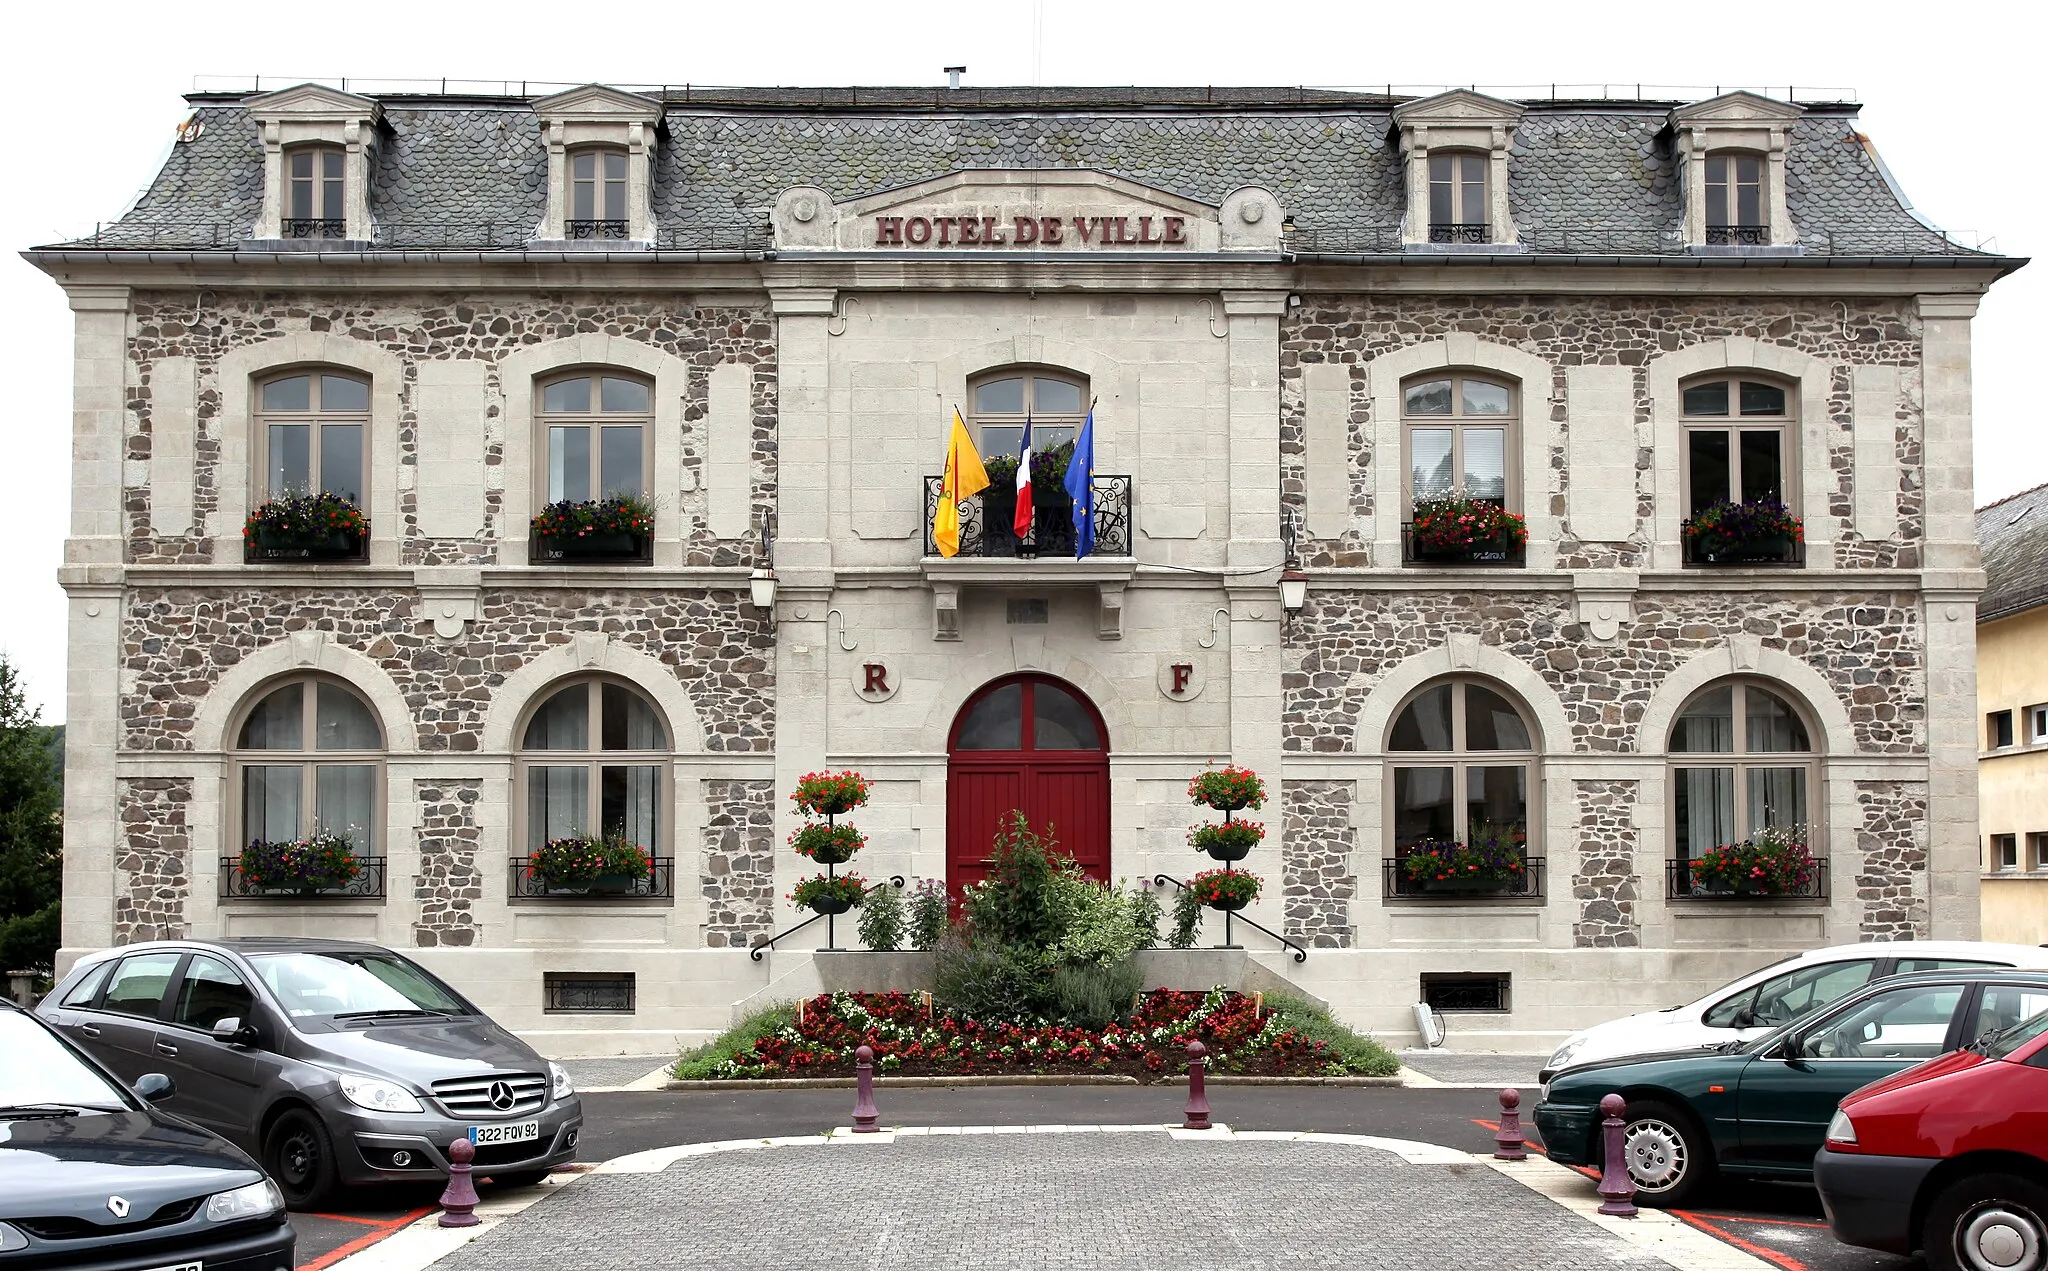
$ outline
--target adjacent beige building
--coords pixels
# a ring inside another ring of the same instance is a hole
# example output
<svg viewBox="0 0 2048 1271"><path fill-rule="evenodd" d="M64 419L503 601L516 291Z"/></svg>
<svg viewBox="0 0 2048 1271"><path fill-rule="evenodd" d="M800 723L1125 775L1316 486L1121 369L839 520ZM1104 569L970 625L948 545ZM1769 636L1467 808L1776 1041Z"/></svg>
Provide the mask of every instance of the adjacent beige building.
<svg viewBox="0 0 2048 1271"><path fill-rule="evenodd" d="M1977 524L1987 583L1979 608L1979 707L1983 720L1979 774L1980 815L1983 834L1983 927L1985 939L2028 944L2048 944L2048 485L2042 485L1978 510Z"/></svg>
<svg viewBox="0 0 2048 1271"><path fill-rule="evenodd" d="M725 1026L734 1003L802 986L824 923L755 956L757 942L794 923L791 787L809 770L857 767L877 783L860 872L961 882L979 867L996 814L1022 806L1104 878L1191 874L1189 775L1231 760L1269 782L1258 901L1238 938L1359 1024L1401 1040L1421 998L1453 1011L1459 1042L1527 1049L1609 1015L1670 1004L1781 954L1834 942L1978 934L1976 598L1982 583L1971 499L1971 325L1981 294L2018 262L1963 247L1916 218L1858 129L1855 105L1729 94L1698 101L1510 101L1462 90L1419 99L1287 89L572 89L546 96L366 95L313 86L192 97L193 118L133 211L92 238L31 251L75 312L73 521L61 569L71 616L64 955L165 935L335 933L406 948L555 1053L645 1053ZM929 530L954 410L989 457L1013 454L1028 419L1042 451L1093 421L1095 551L1079 558L1057 470L1038 475L1039 520L1017 535L1003 485L962 507L962 551L939 555ZM1793 896L1704 895L1687 863L1714 845L1801 823L1824 867ZM580 830L628 834L657 858L653 878L623 895L537 886L528 859L548 837ZM1400 868L1418 841L1489 834L1522 842L1531 867L1509 891L1433 892ZM250 884L241 849L323 829L348 835L364 871L347 889L309 896ZM274 492L337 490L368 515L368 535L311 550L244 541L244 517ZM651 500L653 533L591 553L531 533L541 507L610 491ZM1718 501L1772 499L1801 519L1804 537L1749 559L1687 541L1686 517ZM1414 533L1415 500L1455 488L1521 516L1528 538L1446 555Z"/></svg>

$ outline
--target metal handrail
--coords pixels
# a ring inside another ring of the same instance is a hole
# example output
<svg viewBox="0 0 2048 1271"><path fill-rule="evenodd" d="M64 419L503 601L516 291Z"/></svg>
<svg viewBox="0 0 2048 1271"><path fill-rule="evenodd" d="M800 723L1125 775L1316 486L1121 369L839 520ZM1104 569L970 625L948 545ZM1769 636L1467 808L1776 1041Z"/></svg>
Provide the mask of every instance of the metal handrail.
<svg viewBox="0 0 2048 1271"><path fill-rule="evenodd" d="M1297 964L1305 963L1308 951L1306 947L1250 918L1239 912L1229 912L1226 916L1252 926L1294 952L1293 959ZM1189 885L1166 874L1161 873L1154 876L1153 885L1160 886L1171 882L1177 889L1186 890ZM1235 947L1227 944L1218 948Z"/></svg>
<svg viewBox="0 0 2048 1271"><path fill-rule="evenodd" d="M778 941L799 931L821 919L833 916L823 913L814 913L811 917L798 924L775 934L750 946L749 950L750 960L758 962L763 960L763 952ZM884 886L894 886L900 890L906 885L903 876L892 876L886 880L875 884L865 889L863 895L868 895Z"/></svg>

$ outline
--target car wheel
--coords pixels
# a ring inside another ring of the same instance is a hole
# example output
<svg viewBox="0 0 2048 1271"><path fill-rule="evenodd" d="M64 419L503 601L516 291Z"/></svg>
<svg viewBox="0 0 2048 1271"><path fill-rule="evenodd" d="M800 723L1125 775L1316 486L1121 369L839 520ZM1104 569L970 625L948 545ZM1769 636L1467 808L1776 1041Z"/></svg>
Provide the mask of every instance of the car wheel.
<svg viewBox="0 0 2048 1271"><path fill-rule="evenodd" d="M1636 1202L1654 1207L1679 1206L1700 1193L1715 1172L1709 1143L1689 1116L1668 1104L1652 1101L1630 1103L1624 1113L1623 1152L1626 1168L1637 1189Z"/></svg>
<svg viewBox="0 0 2048 1271"><path fill-rule="evenodd" d="M264 1140L264 1164L278 1185L290 1209L302 1211L317 1208L332 1194L338 1182L337 1165L329 1135L318 1118L306 1110L294 1108L279 1116Z"/></svg>
<svg viewBox="0 0 2048 1271"><path fill-rule="evenodd" d="M2042 1271L2048 1264L2048 1188L2011 1174L1989 1173L1966 1178L1945 1189L1930 1208L1922 1236L1926 1257L1932 1271Z"/></svg>
<svg viewBox="0 0 2048 1271"><path fill-rule="evenodd" d="M544 1182L551 1174L551 1170L542 1169L505 1173L493 1174L489 1176L491 1181L500 1186L518 1188L533 1186Z"/></svg>

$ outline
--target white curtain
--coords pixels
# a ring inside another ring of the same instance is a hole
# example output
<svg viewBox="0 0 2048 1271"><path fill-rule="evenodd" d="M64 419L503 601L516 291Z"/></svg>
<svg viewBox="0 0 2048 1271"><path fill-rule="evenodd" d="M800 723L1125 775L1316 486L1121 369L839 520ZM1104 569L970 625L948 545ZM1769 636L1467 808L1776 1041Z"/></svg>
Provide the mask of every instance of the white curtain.
<svg viewBox="0 0 2048 1271"><path fill-rule="evenodd" d="M247 840L292 840L299 837L302 769L296 765L261 765L244 768L243 837Z"/></svg>
<svg viewBox="0 0 2048 1271"><path fill-rule="evenodd" d="M1682 861L1696 858L1714 846L1735 841L1734 772L1733 768L1683 768L1674 771L1674 793L1677 810L1677 855Z"/></svg>
<svg viewBox="0 0 2048 1271"><path fill-rule="evenodd" d="M584 834L587 810L589 769L583 766L534 766L527 771L529 797L528 820L528 849L538 848L550 839Z"/></svg>
<svg viewBox="0 0 2048 1271"><path fill-rule="evenodd" d="M374 855L376 847L375 805L376 771L371 765L322 765L315 770L315 827L317 831L339 833L348 838L358 856Z"/></svg>

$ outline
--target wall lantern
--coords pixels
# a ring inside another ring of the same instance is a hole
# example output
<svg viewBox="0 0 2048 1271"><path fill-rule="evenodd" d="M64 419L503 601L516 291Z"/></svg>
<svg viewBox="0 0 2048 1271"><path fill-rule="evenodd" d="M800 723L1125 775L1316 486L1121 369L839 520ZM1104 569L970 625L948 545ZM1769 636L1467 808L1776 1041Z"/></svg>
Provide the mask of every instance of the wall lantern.
<svg viewBox="0 0 2048 1271"><path fill-rule="evenodd" d="M757 610L772 611L777 587L777 578L771 567L757 567L750 573L749 580L751 603Z"/></svg>
<svg viewBox="0 0 2048 1271"><path fill-rule="evenodd" d="M1305 602L1308 577L1295 562L1290 562L1281 574L1278 585L1281 605L1288 614L1294 614L1302 608Z"/></svg>

